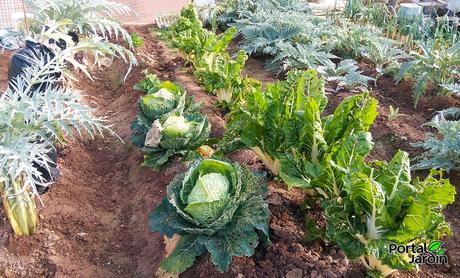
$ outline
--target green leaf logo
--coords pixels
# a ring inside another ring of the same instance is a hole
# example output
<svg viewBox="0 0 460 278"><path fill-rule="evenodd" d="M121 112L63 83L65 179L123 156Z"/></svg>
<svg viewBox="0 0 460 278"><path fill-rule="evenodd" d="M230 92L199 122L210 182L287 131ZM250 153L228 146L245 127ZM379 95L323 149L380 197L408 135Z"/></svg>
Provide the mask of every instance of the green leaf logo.
<svg viewBox="0 0 460 278"><path fill-rule="evenodd" d="M428 251L432 253L436 253L441 247L443 244L443 242L441 241L434 241L430 243L428 247Z"/></svg>
<svg viewBox="0 0 460 278"><path fill-rule="evenodd" d="M446 251L445 249L442 249L438 251L437 254L438 255L444 255Z"/></svg>

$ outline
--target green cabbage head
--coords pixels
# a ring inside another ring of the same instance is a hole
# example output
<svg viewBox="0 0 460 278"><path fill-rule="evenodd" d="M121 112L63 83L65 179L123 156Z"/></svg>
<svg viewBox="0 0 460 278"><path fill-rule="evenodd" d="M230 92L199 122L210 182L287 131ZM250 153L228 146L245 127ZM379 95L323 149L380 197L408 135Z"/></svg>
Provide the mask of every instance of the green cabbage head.
<svg viewBox="0 0 460 278"><path fill-rule="evenodd" d="M180 96L179 95L177 90L175 93L172 89L161 88L157 92L143 96L140 101L142 111L147 118L152 119L156 118L160 115L162 115L173 110L177 105Z"/></svg>
<svg viewBox="0 0 460 278"><path fill-rule="evenodd" d="M230 190L235 191L237 186L237 179L232 166L228 163L215 160L205 160L198 166L192 176L192 180L185 184L181 191L181 201L188 206L183 209L186 212L197 221L202 224L212 223L215 220L222 214L222 211L230 196ZM209 171L206 169L215 169L214 172Z"/></svg>
<svg viewBox="0 0 460 278"><path fill-rule="evenodd" d="M268 206L264 200L267 190L265 183L260 177L256 176L248 169L237 164L215 159L199 159L192 165L188 171L177 176L168 186L167 195L159 207L152 212L149 221L150 228L171 238L176 234L181 236L174 251L159 265L163 270L175 274L183 272L194 263L195 258L207 252L211 253L211 259L220 271L227 271L233 256L252 256L256 247L260 241L268 243L268 225L269 213Z"/></svg>
<svg viewBox="0 0 460 278"><path fill-rule="evenodd" d="M164 131L164 135L174 138L174 137L178 137L183 136L188 132L190 131L191 127L192 124L193 126L193 122L188 122L184 116L182 115L173 115L169 117L168 117L163 124Z"/></svg>

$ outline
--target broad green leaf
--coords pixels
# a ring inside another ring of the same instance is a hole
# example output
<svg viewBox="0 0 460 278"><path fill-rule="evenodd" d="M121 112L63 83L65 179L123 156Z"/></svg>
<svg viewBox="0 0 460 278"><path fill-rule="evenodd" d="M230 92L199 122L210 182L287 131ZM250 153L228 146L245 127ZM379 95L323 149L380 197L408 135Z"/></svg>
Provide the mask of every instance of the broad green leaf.
<svg viewBox="0 0 460 278"><path fill-rule="evenodd" d="M232 229L231 231L227 231L210 238L204 243L208 251L211 255L211 260L217 267L220 272L225 272L228 268L232 260L232 256L252 256L258 244L258 234L253 230L246 230Z"/></svg>
<svg viewBox="0 0 460 278"><path fill-rule="evenodd" d="M331 144L355 132L368 131L368 130L374 121L377 115L377 101L373 98L369 96L369 93L362 93L362 94L350 97L341 102L335 111L332 117L328 118L324 124L324 136L327 143Z"/></svg>
<svg viewBox="0 0 460 278"><path fill-rule="evenodd" d="M206 250L204 246L200 241L200 236L194 235L185 235L180 238L177 244L175 249L167 258L160 262L160 267L165 271L172 274L179 274L181 273L191 266L192 266L196 258L197 257L203 254Z"/></svg>

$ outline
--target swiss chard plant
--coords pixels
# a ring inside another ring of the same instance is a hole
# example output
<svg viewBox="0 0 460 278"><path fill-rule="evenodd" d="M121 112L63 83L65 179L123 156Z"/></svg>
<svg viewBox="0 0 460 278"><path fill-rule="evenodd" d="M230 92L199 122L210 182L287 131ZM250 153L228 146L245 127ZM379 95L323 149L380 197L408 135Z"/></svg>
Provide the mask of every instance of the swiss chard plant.
<svg viewBox="0 0 460 278"><path fill-rule="evenodd" d="M234 60L227 51L227 47L236 34L236 28L228 28L224 33L218 35L204 28L202 23L198 17L196 9L192 6L188 6L182 10L180 19L170 28L162 31L162 35L169 43L173 47L179 49L184 55L187 61L193 65L194 73L198 80L204 87L207 92L217 95L218 100L223 106L230 107L237 101L242 90L244 82L241 74L248 56L243 51L239 51Z"/></svg>
<svg viewBox="0 0 460 278"><path fill-rule="evenodd" d="M152 230L171 238L178 234L180 238L173 252L160 263L160 267L166 272L178 274L192 266L197 257L209 252L213 262L222 273L227 270L234 256L252 256L259 242L268 243L268 225L269 213L268 206L264 200L267 190L265 183L248 169L238 164L214 159L196 160L187 172L178 175L167 187L167 195L150 216L149 225Z"/></svg>
<svg viewBox="0 0 460 278"><path fill-rule="evenodd" d="M290 72L286 81L270 84L263 90L259 87L253 87L253 90L245 92L242 103L238 111L232 113L228 131L223 142L225 146L239 146L235 141L239 141L241 147L250 148L256 153L273 175L280 176L289 187L295 186L308 189L313 188L312 180L321 173L322 169L321 163L330 151L338 144L353 134L363 131L367 131L377 115L376 108L378 103L366 93L348 98L340 104L332 115L323 117L322 113L327 103L327 98L324 91L324 81L317 76L317 71L311 70L305 72L299 71Z"/></svg>
<svg viewBox="0 0 460 278"><path fill-rule="evenodd" d="M248 57L243 51L239 51L234 61L229 54L225 55L215 56L210 64L204 60L197 62L197 66L194 74L207 91L216 95L220 103L224 106L232 107L234 103L238 101L244 86L244 81L241 75L243 68Z"/></svg>
<svg viewBox="0 0 460 278"><path fill-rule="evenodd" d="M399 151L390 162L377 161L367 165L359 154L350 152L352 144L342 147L338 154L340 158L333 164L333 169L329 174L329 184L336 187L338 195L333 194L328 198L323 199L322 204L327 223L326 237L340 247L350 259L359 260L370 270L386 276L397 270L410 270L417 267L417 262L410 257L418 254L390 252L390 244L401 245L421 245L442 239L445 235L453 235L442 212L446 205L453 203L455 198L455 189L448 180L442 177L442 173L434 170L423 180L410 178L410 160L407 153ZM359 143L354 146L359 148Z"/></svg>
<svg viewBox="0 0 460 278"><path fill-rule="evenodd" d="M191 5L190 5L182 9L181 16L176 23L171 26L170 28L160 31L163 38L168 42L170 46L179 50L187 61L191 62L192 64L206 62L211 65L215 56L223 55L227 54L226 49L236 34L236 28L228 28L224 33L218 35L213 32L203 28L203 25L198 16L196 9Z"/></svg>
<svg viewBox="0 0 460 278"><path fill-rule="evenodd" d="M145 158L144 165L157 169L161 169L169 160L173 155L183 155L189 157L199 154L195 151L206 142L210 133L210 126L206 117L199 112L199 105L195 104L193 99L186 96L185 90L181 87L168 81L162 82L154 75L147 75L146 78L138 83L135 88L143 91L147 94L140 97L140 110L137 117L131 126L132 130L131 142L145 153Z"/></svg>

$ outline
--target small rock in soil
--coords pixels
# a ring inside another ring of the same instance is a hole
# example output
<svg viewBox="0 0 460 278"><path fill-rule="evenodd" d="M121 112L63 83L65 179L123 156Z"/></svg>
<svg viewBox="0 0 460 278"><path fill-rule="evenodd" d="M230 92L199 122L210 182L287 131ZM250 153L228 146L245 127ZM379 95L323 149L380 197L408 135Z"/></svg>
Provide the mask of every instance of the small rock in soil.
<svg viewBox="0 0 460 278"><path fill-rule="evenodd" d="M306 255L307 261L311 262L315 262L318 261L318 257L314 255L310 254L308 254Z"/></svg>
<svg viewBox="0 0 460 278"><path fill-rule="evenodd" d="M349 260L345 258L340 260L340 264L341 264L346 267L348 266L349 262Z"/></svg>
<svg viewBox="0 0 460 278"><path fill-rule="evenodd" d="M7 269L5 269L4 274L6 278L11 278L15 276L15 274L11 271Z"/></svg>
<svg viewBox="0 0 460 278"><path fill-rule="evenodd" d="M311 278L317 278L318 276L318 272L315 270L314 269L311 273Z"/></svg>
<svg viewBox="0 0 460 278"><path fill-rule="evenodd" d="M303 274L302 275L302 270L298 268L294 268L296 269L293 269L287 273L285 277L288 278L302 278Z"/></svg>
<svg viewBox="0 0 460 278"><path fill-rule="evenodd" d="M272 229L273 233L280 238L284 240L289 240L293 238L292 234L286 229L285 228L273 223L271 224L270 225L270 229Z"/></svg>
<svg viewBox="0 0 460 278"><path fill-rule="evenodd" d="M325 269L327 270L324 270L323 274L328 278L337 278L338 276L329 269Z"/></svg>
<svg viewBox="0 0 460 278"><path fill-rule="evenodd" d="M324 268L326 266L326 262L324 261L318 260L320 261L317 261L313 264L317 265L315 266L320 269L320 268Z"/></svg>

